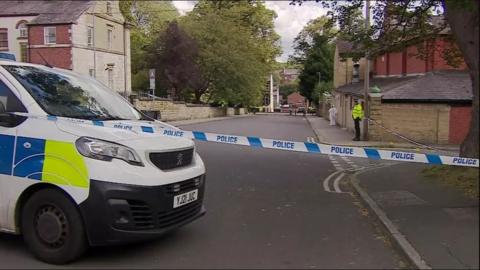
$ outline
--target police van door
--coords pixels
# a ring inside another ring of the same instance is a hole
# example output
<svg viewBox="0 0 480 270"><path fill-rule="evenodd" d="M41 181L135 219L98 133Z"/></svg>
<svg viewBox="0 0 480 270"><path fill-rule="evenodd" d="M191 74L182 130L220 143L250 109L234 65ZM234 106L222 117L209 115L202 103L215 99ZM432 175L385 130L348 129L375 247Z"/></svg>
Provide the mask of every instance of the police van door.
<svg viewBox="0 0 480 270"><path fill-rule="evenodd" d="M14 162L14 152L17 133L17 127L26 119L12 113L21 112L26 113L27 111L19 98L20 95L16 89L0 74L0 229L8 227L8 220L7 216L8 210L8 203L6 193L10 189L8 188L12 183L11 178Z"/></svg>

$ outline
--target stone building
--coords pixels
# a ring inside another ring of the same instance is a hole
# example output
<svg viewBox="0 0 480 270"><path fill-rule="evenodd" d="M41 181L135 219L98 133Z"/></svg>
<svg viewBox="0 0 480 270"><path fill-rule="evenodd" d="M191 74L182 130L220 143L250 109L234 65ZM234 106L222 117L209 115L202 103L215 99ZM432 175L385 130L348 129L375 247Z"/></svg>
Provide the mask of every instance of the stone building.
<svg viewBox="0 0 480 270"><path fill-rule="evenodd" d="M42 64L48 63L53 66L71 70L94 77L101 82L122 94L128 96L131 92L130 49L130 30L120 11L118 1L53 1L39 0L37 1L0 1L0 51L8 51L16 55L17 60L27 62Z"/></svg>

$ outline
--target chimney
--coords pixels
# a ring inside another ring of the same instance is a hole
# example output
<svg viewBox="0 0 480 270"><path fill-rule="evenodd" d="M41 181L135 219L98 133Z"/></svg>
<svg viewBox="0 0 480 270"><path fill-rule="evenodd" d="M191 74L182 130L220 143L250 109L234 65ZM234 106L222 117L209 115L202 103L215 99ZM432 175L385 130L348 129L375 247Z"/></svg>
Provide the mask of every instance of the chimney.
<svg viewBox="0 0 480 270"><path fill-rule="evenodd" d="M360 81L359 72L360 65L359 63L355 63L353 64L352 77L352 83L358 83Z"/></svg>

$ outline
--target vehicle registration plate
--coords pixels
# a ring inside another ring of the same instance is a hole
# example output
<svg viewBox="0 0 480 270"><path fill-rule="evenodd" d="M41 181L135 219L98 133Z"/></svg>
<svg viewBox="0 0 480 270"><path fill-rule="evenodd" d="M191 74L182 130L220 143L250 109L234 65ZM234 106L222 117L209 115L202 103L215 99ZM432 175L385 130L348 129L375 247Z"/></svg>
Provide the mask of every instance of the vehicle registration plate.
<svg viewBox="0 0 480 270"><path fill-rule="evenodd" d="M198 198L198 189L196 189L173 197L173 208L176 208L181 206L192 202L197 200Z"/></svg>

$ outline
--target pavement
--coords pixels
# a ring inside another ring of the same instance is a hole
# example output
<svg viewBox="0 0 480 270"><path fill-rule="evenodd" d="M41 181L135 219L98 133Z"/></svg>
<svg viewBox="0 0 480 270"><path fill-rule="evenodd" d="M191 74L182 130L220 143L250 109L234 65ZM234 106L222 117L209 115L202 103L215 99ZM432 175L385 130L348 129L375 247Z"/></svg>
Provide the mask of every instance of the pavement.
<svg viewBox="0 0 480 270"><path fill-rule="evenodd" d="M360 147L371 147L387 149L407 150L425 153L433 153L431 152L440 153L446 155L458 155L459 150L459 146L453 145L429 145L439 150L423 149L417 145L407 142L403 143L395 142L367 141L352 141L354 133L338 126L330 126L328 120L324 118L316 116L306 116L307 119L318 138L319 142L329 144Z"/></svg>
<svg viewBox="0 0 480 270"><path fill-rule="evenodd" d="M479 200L465 197L456 189L442 185L435 181L422 175L421 171L430 165L403 163L387 167L361 172L353 176L353 186L391 235L397 247L408 257L412 264L421 269L437 268L450 269L479 269Z"/></svg>

